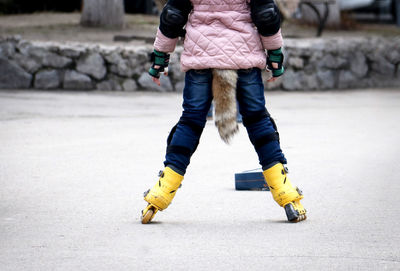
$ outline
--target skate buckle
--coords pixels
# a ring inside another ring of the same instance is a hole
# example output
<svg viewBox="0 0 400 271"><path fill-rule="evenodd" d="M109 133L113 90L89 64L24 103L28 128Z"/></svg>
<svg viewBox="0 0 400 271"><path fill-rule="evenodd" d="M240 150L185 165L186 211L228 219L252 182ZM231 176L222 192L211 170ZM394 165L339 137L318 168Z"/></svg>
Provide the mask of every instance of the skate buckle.
<svg viewBox="0 0 400 271"><path fill-rule="evenodd" d="M297 187L296 186L296 190L301 197L303 194L302 190L301 190Z"/></svg>
<svg viewBox="0 0 400 271"><path fill-rule="evenodd" d="M160 178L164 177L164 172L161 170L160 169L158 176L158 177L162 177Z"/></svg>
<svg viewBox="0 0 400 271"><path fill-rule="evenodd" d="M286 173L287 175L289 172L289 171L288 167L284 166L284 170Z"/></svg>
<svg viewBox="0 0 400 271"><path fill-rule="evenodd" d="M144 197L146 197L150 191L150 189L148 189L148 190L144 192Z"/></svg>

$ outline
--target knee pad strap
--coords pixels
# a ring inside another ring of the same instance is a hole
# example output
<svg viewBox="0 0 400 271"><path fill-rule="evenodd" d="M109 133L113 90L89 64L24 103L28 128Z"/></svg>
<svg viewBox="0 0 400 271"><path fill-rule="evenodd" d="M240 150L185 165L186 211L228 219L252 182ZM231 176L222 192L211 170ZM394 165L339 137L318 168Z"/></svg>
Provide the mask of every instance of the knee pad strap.
<svg viewBox="0 0 400 271"><path fill-rule="evenodd" d="M270 116L269 112L265 109L266 110L259 111L254 113L250 115L244 116L242 116L243 121L243 125L246 127L256 123L262 120L267 117L271 117Z"/></svg>
<svg viewBox="0 0 400 271"><path fill-rule="evenodd" d="M269 134L268 134L257 139L252 141L253 144L256 149L258 149L269 143L273 141L278 141L279 143L279 134L278 132L274 132Z"/></svg>

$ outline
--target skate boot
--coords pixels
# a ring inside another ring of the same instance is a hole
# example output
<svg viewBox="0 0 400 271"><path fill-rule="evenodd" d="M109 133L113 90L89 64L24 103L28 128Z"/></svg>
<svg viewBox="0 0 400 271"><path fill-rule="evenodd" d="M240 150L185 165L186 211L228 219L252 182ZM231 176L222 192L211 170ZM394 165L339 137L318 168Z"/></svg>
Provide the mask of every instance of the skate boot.
<svg viewBox="0 0 400 271"><path fill-rule="evenodd" d="M284 208L288 219L291 222L298 222L306 219L306 211L300 202L300 200L304 197L300 189L293 187L289 179L286 174L287 172L286 168L280 163L279 163L262 172L267 184L269 187L274 199L280 206Z"/></svg>
<svg viewBox="0 0 400 271"><path fill-rule="evenodd" d="M167 208L171 202L175 195L177 190L180 186L183 179L183 176L177 173L169 167L165 167L164 171L160 172L160 178L158 182L149 190L144 193L144 199L149 203L146 208L142 210L142 214L141 218L142 224L146 224L150 222L153 218L157 211L161 211Z"/></svg>

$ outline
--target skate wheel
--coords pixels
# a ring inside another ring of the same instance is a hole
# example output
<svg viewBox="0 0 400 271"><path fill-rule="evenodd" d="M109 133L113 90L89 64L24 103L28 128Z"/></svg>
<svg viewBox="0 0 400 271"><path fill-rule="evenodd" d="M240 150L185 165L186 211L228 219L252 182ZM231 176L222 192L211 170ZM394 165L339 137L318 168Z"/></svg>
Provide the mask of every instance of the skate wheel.
<svg viewBox="0 0 400 271"><path fill-rule="evenodd" d="M293 204L294 203L289 203L284 207L288 220L289 221L295 223L308 219L307 218L305 209L299 212L300 211L296 210Z"/></svg>
<svg viewBox="0 0 400 271"><path fill-rule="evenodd" d="M146 224L150 222L153 217L153 216L155 213L155 211L153 207L151 207L147 209L144 214L142 214L141 220L142 224Z"/></svg>
<svg viewBox="0 0 400 271"><path fill-rule="evenodd" d="M293 222L298 222L299 217L299 213L295 210L294 206L290 203L284 207L287 217L288 221Z"/></svg>
<svg viewBox="0 0 400 271"><path fill-rule="evenodd" d="M291 221L296 223L307 219L307 216L304 214L300 214L302 215L298 215L300 216L296 219L298 220L293 221Z"/></svg>
<svg viewBox="0 0 400 271"><path fill-rule="evenodd" d="M297 222L299 222L307 219L307 216L304 214L300 215L300 216Z"/></svg>

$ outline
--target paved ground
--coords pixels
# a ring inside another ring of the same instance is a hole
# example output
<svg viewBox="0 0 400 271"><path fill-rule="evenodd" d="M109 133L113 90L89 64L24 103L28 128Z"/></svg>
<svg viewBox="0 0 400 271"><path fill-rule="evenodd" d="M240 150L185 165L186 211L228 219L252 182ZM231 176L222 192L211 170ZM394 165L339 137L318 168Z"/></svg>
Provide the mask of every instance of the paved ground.
<svg viewBox="0 0 400 271"><path fill-rule="evenodd" d="M0 270L291 270L400 270L400 203L397 197L400 193L399 135L400 90L368 90L370 91L296 93L274 92L267 95L269 109L276 117L281 133L282 145L288 158L292 181L302 188L306 196L304 203L309 212L309 220L298 224L286 224L283 210L274 203L269 192L234 191L234 173L257 167L257 159L243 128L230 147L220 140L212 123L208 123L183 185L169 209L157 215L152 225L141 225L139 218L140 211L145 205L141 194L154 183L161 168L168 131L179 117L181 98L179 94L50 92L0 92Z"/></svg>
<svg viewBox="0 0 400 271"><path fill-rule="evenodd" d="M125 15L125 28L120 30L101 28L89 27L80 27L80 13L63 13L41 12L40 13L12 15L0 15L0 36L21 35L22 39L45 41L97 43L119 45L126 45L126 42L119 43L113 41L115 35L146 37L154 37L157 31L159 19L157 16L139 15ZM135 40L128 44L144 44L143 40Z"/></svg>

